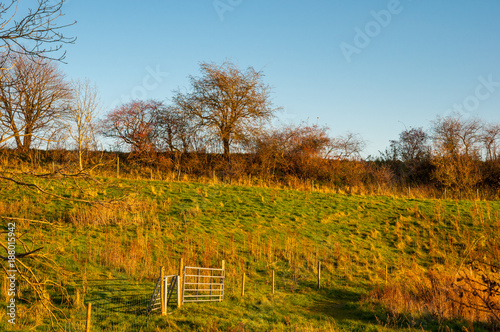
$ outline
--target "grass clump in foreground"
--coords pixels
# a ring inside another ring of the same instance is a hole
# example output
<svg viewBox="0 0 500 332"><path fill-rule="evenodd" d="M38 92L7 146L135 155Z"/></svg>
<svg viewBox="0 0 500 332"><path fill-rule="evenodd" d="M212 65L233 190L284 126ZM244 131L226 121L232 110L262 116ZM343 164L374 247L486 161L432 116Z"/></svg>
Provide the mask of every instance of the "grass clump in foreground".
<svg viewBox="0 0 500 332"><path fill-rule="evenodd" d="M481 280L480 270L471 268L466 263L474 261L498 264L496 237L500 229L500 201L462 201L394 198L385 196L354 196L317 192L191 183L131 180L103 178L100 185L79 184L70 190L61 182L39 182L66 197L105 200L123 197L112 204L96 205L50 199L9 184L1 189L0 214L5 221L14 219L24 242L18 252L43 247L39 255L23 261L36 275L39 286L49 297L34 292L27 283L19 280L18 330L36 326L40 330L50 330L50 321L83 321L84 303L98 298L151 292L162 265L166 267L167 275L176 273L179 257L189 266L218 267L222 259L226 261L226 297L221 303L187 305L164 318L154 314L144 325L146 330L253 331L269 330L342 331L428 330L473 328L477 331L490 327L491 315L474 313L474 301L460 303L461 298L473 299L473 289L456 288L457 275L470 273L460 280ZM103 291L95 283L114 283L116 279L127 279L118 289ZM271 270L276 270L276 294L271 294ZM321 262L322 289L317 290L317 266ZM247 275L245 298L240 293L242 273ZM0 329L10 328L2 311ZM464 295L450 302L450 296L461 289ZM118 314L122 321L128 320L127 314Z"/></svg>

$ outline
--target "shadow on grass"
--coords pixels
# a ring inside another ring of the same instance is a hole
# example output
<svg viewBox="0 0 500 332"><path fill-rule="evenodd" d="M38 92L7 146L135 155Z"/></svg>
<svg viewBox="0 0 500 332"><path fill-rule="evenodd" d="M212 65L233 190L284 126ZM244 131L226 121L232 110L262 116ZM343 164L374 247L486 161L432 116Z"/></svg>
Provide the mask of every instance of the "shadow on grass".
<svg viewBox="0 0 500 332"><path fill-rule="evenodd" d="M370 305L363 300L364 296L362 292L347 288L338 288L334 288L318 290L318 298L310 309L312 313L324 315L334 320L339 326L366 326L366 330L373 330L377 331L380 329L416 331L462 331L466 330L479 332L494 331L499 331L499 328L490 324L476 322L472 328L468 322L457 320L440 320L436 317L429 314L416 317L410 315L393 313L379 305Z"/></svg>
<svg viewBox="0 0 500 332"><path fill-rule="evenodd" d="M312 313L321 314L333 319L338 322L347 321L357 321L365 323L376 324L377 322L376 316L377 312L364 308L361 303L362 297L362 292L346 288L336 288L331 288L318 290L318 299L314 301L314 305L310 308Z"/></svg>

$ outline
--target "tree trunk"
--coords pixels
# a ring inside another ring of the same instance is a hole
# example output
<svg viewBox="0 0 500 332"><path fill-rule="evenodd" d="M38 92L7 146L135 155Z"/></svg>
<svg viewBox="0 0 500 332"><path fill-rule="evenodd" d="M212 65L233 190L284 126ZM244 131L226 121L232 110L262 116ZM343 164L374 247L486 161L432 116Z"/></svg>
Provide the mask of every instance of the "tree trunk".
<svg viewBox="0 0 500 332"><path fill-rule="evenodd" d="M23 138L22 142L22 146L20 148L23 152L28 154L31 146L32 138L32 131L30 128L26 128ZM19 149L19 146L18 147Z"/></svg>
<svg viewBox="0 0 500 332"><path fill-rule="evenodd" d="M83 169L82 156L83 152L80 148L78 152L79 158L79 171L82 171Z"/></svg>
<svg viewBox="0 0 500 332"><path fill-rule="evenodd" d="M229 159L230 153L230 145L229 140L228 138L224 138L222 139L224 151L224 157L225 159Z"/></svg>

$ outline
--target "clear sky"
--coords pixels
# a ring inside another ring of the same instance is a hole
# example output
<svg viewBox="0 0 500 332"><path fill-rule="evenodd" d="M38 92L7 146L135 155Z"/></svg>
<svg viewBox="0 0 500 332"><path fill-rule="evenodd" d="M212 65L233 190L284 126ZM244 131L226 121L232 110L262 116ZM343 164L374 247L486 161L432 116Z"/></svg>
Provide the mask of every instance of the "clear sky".
<svg viewBox="0 0 500 332"><path fill-rule="evenodd" d="M199 62L222 62L227 58L243 69L251 66L265 74L264 81L273 87L273 102L284 109L278 116L284 122L317 124L330 126L332 137L348 132L359 133L368 143L364 156L378 154L407 127L429 127L432 120L455 109L467 116L476 116L490 122L500 122L500 0L469 1L463 0L376 0L364 1L342 0L153 0L135 1L70 0L65 7L64 21L77 20L77 24L65 32L78 38L75 44L67 46L67 63L60 66L69 78L88 78L98 85L106 112L114 106L132 99L154 98L168 102L174 89L189 89L188 75L199 75Z"/></svg>

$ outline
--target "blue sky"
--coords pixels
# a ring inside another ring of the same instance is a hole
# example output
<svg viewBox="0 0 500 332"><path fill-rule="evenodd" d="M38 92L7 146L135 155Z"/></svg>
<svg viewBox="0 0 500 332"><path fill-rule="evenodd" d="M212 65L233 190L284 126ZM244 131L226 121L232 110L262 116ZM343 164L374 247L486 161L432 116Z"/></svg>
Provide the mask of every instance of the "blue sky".
<svg viewBox="0 0 500 332"><path fill-rule="evenodd" d="M67 46L67 63L60 66L69 78L88 78L99 86L105 113L116 105L134 98L144 99L153 98L169 102L173 90L189 88L188 75L199 75L199 62L222 62L228 58L243 69L250 66L265 73L264 81L273 87L273 102L284 109L278 116L281 121L296 123L303 121L330 126L332 137L350 132L358 133L368 142L364 156L378 154L407 127L429 127L431 121L456 109L465 116L476 116L490 122L500 122L500 2L496 0L470 1L461 0L449 1L386 0L382 1L322 0L307 1L285 0L168 0L122 1L70 0L65 7L64 21L77 20L77 24L65 32L78 38L75 44Z"/></svg>

